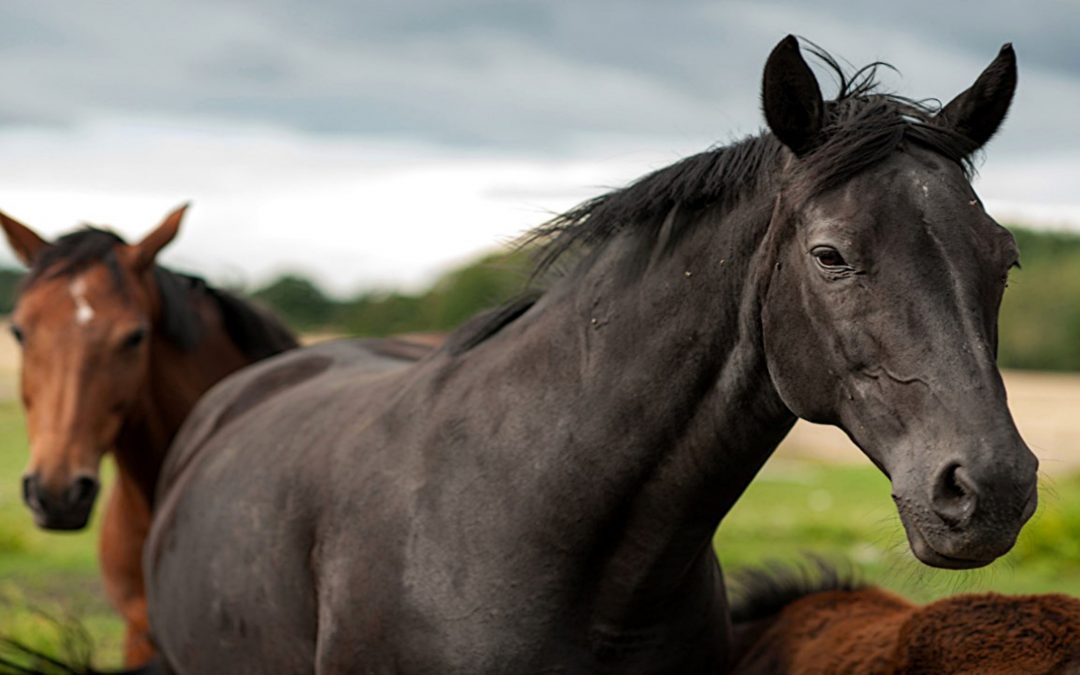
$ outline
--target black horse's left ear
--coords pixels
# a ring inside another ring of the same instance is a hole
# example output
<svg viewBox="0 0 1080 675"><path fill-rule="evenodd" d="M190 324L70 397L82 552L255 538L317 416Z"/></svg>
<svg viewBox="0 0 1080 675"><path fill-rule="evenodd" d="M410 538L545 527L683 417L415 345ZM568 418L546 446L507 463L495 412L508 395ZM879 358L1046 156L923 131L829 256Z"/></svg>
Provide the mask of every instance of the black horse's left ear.
<svg viewBox="0 0 1080 675"><path fill-rule="evenodd" d="M972 151L982 147L996 132L1005 118L1013 98L1017 82L1017 67L1015 53L1010 42L1001 48L997 57L983 72L972 86L960 94L944 107L937 116L938 123L955 131L973 142Z"/></svg>
<svg viewBox="0 0 1080 675"><path fill-rule="evenodd" d="M765 65L762 88L762 106L769 128L775 136L797 156L801 156L812 150L819 142L824 116L824 104L818 83L813 73L801 55L798 40L789 34L773 49Z"/></svg>

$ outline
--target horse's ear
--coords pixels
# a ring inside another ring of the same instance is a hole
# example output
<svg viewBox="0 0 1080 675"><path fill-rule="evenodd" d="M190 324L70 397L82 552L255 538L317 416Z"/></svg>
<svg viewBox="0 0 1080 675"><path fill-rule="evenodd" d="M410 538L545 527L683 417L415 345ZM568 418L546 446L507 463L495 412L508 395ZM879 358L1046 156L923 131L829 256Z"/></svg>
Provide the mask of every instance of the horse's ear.
<svg viewBox="0 0 1080 675"><path fill-rule="evenodd" d="M788 34L772 51L765 65L762 90L762 104L767 124L774 135L798 156L804 155L815 147L818 141L823 122L824 104L818 83L813 73L801 55L797 38Z"/></svg>
<svg viewBox="0 0 1080 675"><path fill-rule="evenodd" d="M3 229L9 243L18 258L25 266L30 267L38 255L49 246L48 242L31 229L0 211L0 225Z"/></svg>
<svg viewBox="0 0 1080 675"><path fill-rule="evenodd" d="M971 87L960 94L944 107L937 116L938 123L955 131L973 142L972 151L980 148L993 136L1005 118L1011 103L1017 83L1017 70L1016 57L1011 43L1007 43L1001 49L998 55Z"/></svg>
<svg viewBox="0 0 1080 675"><path fill-rule="evenodd" d="M182 218L190 204L185 203L170 213L158 226L139 242L130 247L131 265L136 269L145 269L153 264L159 252L174 239L178 232Z"/></svg>

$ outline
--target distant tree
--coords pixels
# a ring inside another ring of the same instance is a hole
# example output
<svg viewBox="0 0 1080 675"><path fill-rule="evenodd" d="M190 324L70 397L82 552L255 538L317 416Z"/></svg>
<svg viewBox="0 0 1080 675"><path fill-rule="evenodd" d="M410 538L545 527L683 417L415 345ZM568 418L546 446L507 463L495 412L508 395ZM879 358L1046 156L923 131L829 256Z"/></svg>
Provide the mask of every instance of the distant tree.
<svg viewBox="0 0 1080 675"><path fill-rule="evenodd" d="M1038 232L1011 227L1021 252L1022 269L1011 271L1001 310L999 341L999 361L1004 367L1028 369L1059 370L1080 370L1080 235L1060 232Z"/></svg>
<svg viewBox="0 0 1080 675"><path fill-rule="evenodd" d="M325 295L311 280L295 274L290 274L278 278L266 286L255 291L251 296L269 307L296 329L305 330L328 327L334 320L337 307L336 303Z"/></svg>
<svg viewBox="0 0 1080 675"><path fill-rule="evenodd" d="M346 333L362 336L383 336L392 334L432 330L436 327L424 311L423 297L398 293L373 293L364 295L344 304L340 311L340 326Z"/></svg>
<svg viewBox="0 0 1080 675"><path fill-rule="evenodd" d="M10 314L13 310L19 284L24 276L24 271L6 268L0 268L0 314Z"/></svg>
<svg viewBox="0 0 1080 675"><path fill-rule="evenodd" d="M525 289L531 264L529 256L520 250L508 253L489 255L474 263L453 270L440 277L424 298L425 314L431 318L433 327L444 330L458 325L481 310L499 305L519 295Z"/></svg>

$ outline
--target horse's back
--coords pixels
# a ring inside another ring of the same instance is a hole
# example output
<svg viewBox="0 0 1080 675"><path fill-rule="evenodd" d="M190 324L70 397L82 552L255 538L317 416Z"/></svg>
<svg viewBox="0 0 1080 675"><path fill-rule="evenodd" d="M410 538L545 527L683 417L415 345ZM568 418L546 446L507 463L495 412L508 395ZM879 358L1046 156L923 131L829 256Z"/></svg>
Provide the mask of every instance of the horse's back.
<svg viewBox="0 0 1080 675"><path fill-rule="evenodd" d="M788 604L777 615L735 627L735 674L864 672L871 673L1068 673L1080 671L1080 599L1058 594L1011 596L991 593L955 595L920 607L874 586L848 590L828 590L809 594Z"/></svg>
<svg viewBox="0 0 1080 675"><path fill-rule="evenodd" d="M362 339L346 339L327 342L286 352L244 368L221 381L202 397L183 425L171 447L158 482L157 495L159 503L172 490L181 474L214 434L252 409L280 394L330 371L339 372L347 371L360 375L398 369L422 357L424 353L394 340Z"/></svg>
<svg viewBox="0 0 1080 675"><path fill-rule="evenodd" d="M759 625L735 626L735 650L738 655L733 672L744 674L859 672L874 673L887 673L891 671L899 628L916 608L897 596L872 587L855 590L830 590L814 593L793 602L775 617L757 621Z"/></svg>
<svg viewBox="0 0 1080 675"><path fill-rule="evenodd" d="M396 376L419 354L399 355L378 341L339 341L294 351L250 367L222 382L201 401L178 436L158 489L159 509L143 561L149 583L152 629L167 658L188 664L201 664L199 653L224 653L219 649L207 649L206 640L216 640L247 669L259 664L280 671L309 668L317 639L319 529L323 511L334 506L326 497L326 485L337 464L333 451L337 440L369 422L365 414L394 389ZM275 640L274 635L291 635L290 640ZM258 654L243 651L257 644Z"/></svg>
<svg viewBox="0 0 1080 675"><path fill-rule="evenodd" d="M1035 673L1080 673L1080 599L1061 594L1021 595L1016 596L993 593L959 595L942 599L920 608L901 629L897 656L898 672L941 672L945 670L968 673L1012 672Z"/></svg>

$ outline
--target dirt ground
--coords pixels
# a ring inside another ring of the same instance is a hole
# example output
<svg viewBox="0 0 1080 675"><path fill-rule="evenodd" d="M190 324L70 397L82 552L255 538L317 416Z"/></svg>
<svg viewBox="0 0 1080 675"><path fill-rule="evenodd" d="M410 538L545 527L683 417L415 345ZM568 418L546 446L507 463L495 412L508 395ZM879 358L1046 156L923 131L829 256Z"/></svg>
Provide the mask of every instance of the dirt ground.
<svg viewBox="0 0 1080 675"><path fill-rule="evenodd" d="M1024 438L1039 458L1043 472L1056 473L1080 470L1080 374L1065 374L1007 370L1004 375L1012 412ZM868 461L839 429L800 421L778 451L781 457L818 458L841 463L862 463ZM0 322L0 401L10 400L17 395L18 347L10 335L6 322ZM304 342L318 341L324 336L313 336Z"/></svg>

